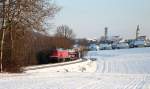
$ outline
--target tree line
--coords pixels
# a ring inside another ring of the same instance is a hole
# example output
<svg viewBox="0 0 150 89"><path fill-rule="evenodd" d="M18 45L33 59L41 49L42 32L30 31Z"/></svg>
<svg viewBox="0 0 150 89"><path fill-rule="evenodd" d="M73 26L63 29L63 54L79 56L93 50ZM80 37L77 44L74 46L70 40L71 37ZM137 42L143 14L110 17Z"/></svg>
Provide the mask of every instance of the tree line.
<svg viewBox="0 0 150 89"><path fill-rule="evenodd" d="M55 15L60 9L57 5L50 0L1 0L0 3L0 53L0 64L1 64L0 68L1 72L23 72L22 68L25 66L38 64L37 58L37 54L41 51L46 52L48 48L57 47L68 48L72 46L72 40L73 36L65 35L58 35L59 31L58 33L57 30L55 36L49 36L47 33L48 28L45 28L46 25L50 26L52 24L48 24L44 22L46 21L44 20L53 18ZM73 31L68 34L73 35ZM69 27L67 29L70 31ZM63 27L65 26L61 26L59 27Z"/></svg>

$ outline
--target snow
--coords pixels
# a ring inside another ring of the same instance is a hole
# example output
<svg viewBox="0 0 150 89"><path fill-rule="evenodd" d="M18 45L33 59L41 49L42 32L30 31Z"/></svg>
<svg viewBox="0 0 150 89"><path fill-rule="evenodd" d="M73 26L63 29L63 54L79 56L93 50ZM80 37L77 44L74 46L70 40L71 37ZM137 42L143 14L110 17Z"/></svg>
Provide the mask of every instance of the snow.
<svg viewBox="0 0 150 89"><path fill-rule="evenodd" d="M96 71L77 71L79 70L71 71L67 71L69 72L63 71L55 72L54 70L52 73L50 69L46 69L33 71L27 71L26 73L18 74L0 74L0 89L150 89L150 61L150 57L149 52L150 54L150 48L137 48L135 49L130 49L112 50L94 51L90 51L86 57L89 58L97 58L97 67ZM82 64L72 65L64 67L68 69L72 67L73 69L77 69L81 67L78 66L81 65L84 67L88 65L90 63L92 68L94 68L90 70L94 70L95 66L95 62L87 61ZM53 68L56 69L58 68Z"/></svg>
<svg viewBox="0 0 150 89"><path fill-rule="evenodd" d="M74 63L76 64L73 64L61 66L54 67L41 69L35 70L29 70L25 72L27 73L31 73L36 72L40 73L38 72L49 72L47 71L52 72L95 72L96 70L96 68L97 66L95 61L86 60L88 61L78 62L80 63L75 63L77 61L68 62L70 63ZM59 65L64 64L62 63L58 63L60 64L56 64ZM28 69L32 69L30 66L29 68L25 68Z"/></svg>
<svg viewBox="0 0 150 89"><path fill-rule="evenodd" d="M97 58L98 60L97 65L98 63L98 67L97 72L104 73L121 73L125 74L123 73L136 74L146 74L144 73L149 74L150 72L150 48L136 48L132 49L116 50L112 50L106 51L108 50L100 51L99 52L93 51L89 52L87 58Z"/></svg>

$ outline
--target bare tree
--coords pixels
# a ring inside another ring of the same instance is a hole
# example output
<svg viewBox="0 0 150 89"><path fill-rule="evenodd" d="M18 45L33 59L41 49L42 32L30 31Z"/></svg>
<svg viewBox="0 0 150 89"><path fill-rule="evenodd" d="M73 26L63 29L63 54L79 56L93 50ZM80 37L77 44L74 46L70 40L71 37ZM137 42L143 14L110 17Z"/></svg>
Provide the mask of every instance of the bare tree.
<svg viewBox="0 0 150 89"><path fill-rule="evenodd" d="M21 55L24 53L21 54L18 47L25 48L27 43L25 43L24 39L29 37L27 36L29 35L25 35L26 33L31 32L46 32L46 29L44 28L45 24L44 26L45 19L54 17L57 11L59 11L59 8L50 0L0 0L0 25L1 23L0 27L1 45L0 43L1 49L0 48L1 53L0 57L1 61L1 73L4 69L4 71L8 71L4 68L3 70L3 65L2 65L4 61L6 61L6 63L4 63L6 65L10 60L17 59L15 58L19 59L17 53ZM20 43L18 42L19 40L20 42ZM30 40L29 38L28 40Z"/></svg>
<svg viewBox="0 0 150 89"><path fill-rule="evenodd" d="M62 26L58 26L56 31L55 36L59 37L63 37L68 39L72 39L76 36L75 35L72 29L70 28L66 25L60 25Z"/></svg>

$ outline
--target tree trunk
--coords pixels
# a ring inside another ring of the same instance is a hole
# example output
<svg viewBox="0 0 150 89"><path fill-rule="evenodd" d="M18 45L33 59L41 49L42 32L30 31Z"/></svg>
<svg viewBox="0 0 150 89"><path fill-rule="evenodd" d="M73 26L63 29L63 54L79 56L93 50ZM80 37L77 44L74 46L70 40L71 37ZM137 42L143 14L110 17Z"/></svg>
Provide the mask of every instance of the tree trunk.
<svg viewBox="0 0 150 89"><path fill-rule="evenodd" d="M5 23L5 0L3 0L3 10L2 14L3 12L2 23L2 28L1 26L2 32L2 37L0 45L1 43L1 50L0 55L1 65L0 63L1 72L3 72L3 47L5 35L5 31L4 27Z"/></svg>
<svg viewBox="0 0 150 89"><path fill-rule="evenodd" d="M5 35L5 29L2 28L2 33L1 46L0 58L1 60L1 72L3 72L3 47Z"/></svg>

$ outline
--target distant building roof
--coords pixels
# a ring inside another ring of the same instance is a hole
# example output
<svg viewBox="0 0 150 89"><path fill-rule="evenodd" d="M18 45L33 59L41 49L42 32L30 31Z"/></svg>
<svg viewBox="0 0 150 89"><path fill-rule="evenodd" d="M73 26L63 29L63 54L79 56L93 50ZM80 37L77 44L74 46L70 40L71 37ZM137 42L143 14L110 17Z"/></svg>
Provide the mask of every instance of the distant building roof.
<svg viewBox="0 0 150 89"><path fill-rule="evenodd" d="M137 39L142 40L146 40L147 37L145 36L140 36L138 37L137 38Z"/></svg>
<svg viewBox="0 0 150 89"><path fill-rule="evenodd" d="M106 40L109 41L118 42L123 39L119 36L109 36L109 38L108 36ZM101 41L105 41L104 37L102 35L101 40Z"/></svg>

